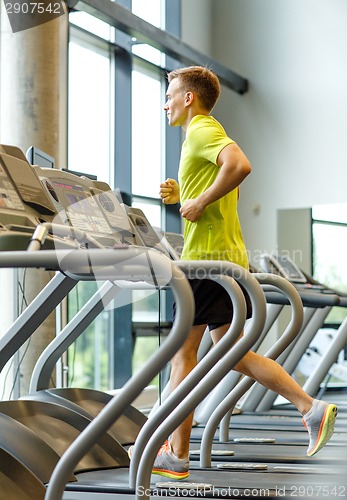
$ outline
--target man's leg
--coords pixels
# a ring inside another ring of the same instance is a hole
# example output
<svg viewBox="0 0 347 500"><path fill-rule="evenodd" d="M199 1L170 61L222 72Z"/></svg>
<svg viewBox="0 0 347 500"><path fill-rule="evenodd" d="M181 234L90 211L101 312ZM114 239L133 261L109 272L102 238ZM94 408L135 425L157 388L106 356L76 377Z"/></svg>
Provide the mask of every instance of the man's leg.
<svg viewBox="0 0 347 500"><path fill-rule="evenodd" d="M152 469L152 473L175 479L186 479L189 475L189 446L193 416L193 412L176 428L172 434L170 441L166 440L159 450ZM193 326L185 342L178 352L176 353L171 362L170 392L174 391L197 364L197 353L206 325ZM132 455L132 446L128 451L130 459Z"/></svg>
<svg viewBox="0 0 347 500"><path fill-rule="evenodd" d="M265 387L281 395L293 404L303 416L303 422L309 433L310 441L307 453L310 456L316 453L330 438L333 432L337 411L336 406L322 401L315 400L305 392L297 382L286 372L282 366L275 361L260 355L252 351L248 351L245 355L232 369L250 377ZM224 335L230 325L224 325L211 331L211 336L214 343L217 343Z"/></svg>
<svg viewBox="0 0 347 500"><path fill-rule="evenodd" d="M252 378L264 386L289 400L300 412L303 415L309 411L312 406L313 398L306 394L303 390L289 374L277 362L256 353L252 351L248 351L245 355L232 369ZM230 325L224 325L210 332L214 344L218 342L224 335Z"/></svg>
<svg viewBox="0 0 347 500"><path fill-rule="evenodd" d="M176 353L171 362L170 389L171 393L184 379L193 369L197 363L197 357L198 349L206 327L206 325L196 325L198 326L193 326L185 342L179 351ZM179 458L186 458L189 454L189 445L193 419L193 412L182 422L172 434L170 441L171 447L175 455Z"/></svg>

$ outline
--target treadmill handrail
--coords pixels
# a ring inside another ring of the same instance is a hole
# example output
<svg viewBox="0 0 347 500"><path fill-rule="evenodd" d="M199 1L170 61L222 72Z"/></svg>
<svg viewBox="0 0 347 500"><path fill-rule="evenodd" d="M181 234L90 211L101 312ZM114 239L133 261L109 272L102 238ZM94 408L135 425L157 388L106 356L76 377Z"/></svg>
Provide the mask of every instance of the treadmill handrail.
<svg viewBox="0 0 347 500"><path fill-rule="evenodd" d="M0 341L0 371L6 363L28 339L41 323L45 319L80 280L122 280L127 279L134 282L142 281L153 284L153 273L155 272L156 286L166 286L170 278L172 267L172 261L157 251L141 247L128 247L126 248L104 249L88 249L25 251L8 251L0 252L0 268L42 268L61 272L52 279L16 320ZM31 324L27 326L30 318Z"/></svg>
<svg viewBox="0 0 347 500"><path fill-rule="evenodd" d="M0 372L11 358L50 314L61 302L76 285L77 281L70 278L58 272L48 283L17 318L6 332L0 339ZM1 251L0 253L0 268L1 266Z"/></svg>
<svg viewBox="0 0 347 500"><path fill-rule="evenodd" d="M192 291L182 271L173 263L165 257L166 261L170 263L172 274L169 284L170 284L176 300L177 314L170 333L158 350L147 362L142 369L133 376L124 386L122 391L115 396L93 420L85 431L80 434L66 452L58 463L53 473L46 492L45 500L56 500L62 497L69 475L80 459L100 438L103 434L134 400L151 381L156 374L160 372L184 342L193 322L194 312L194 301ZM152 258L159 257L158 252L154 252Z"/></svg>
<svg viewBox="0 0 347 500"><path fill-rule="evenodd" d="M218 275L231 275L242 284L248 293L252 303L253 313L257 320L252 322L253 328L231 349L217 363L200 381L194 388L166 419L152 435L149 440L147 445L142 454L137 473L136 484L136 491L149 492L151 470L158 450L166 437L193 411L196 406L208 393L214 385L224 377L231 367L235 365L251 347L261 333L265 323L266 313L266 304L263 292L257 281L247 270L229 262L223 261L180 261L178 264L188 273L194 271L194 266L199 270L209 270ZM146 494L140 498L150 498ZM206 356L201 362L202 366ZM139 494L135 498L140 499Z"/></svg>
<svg viewBox="0 0 347 500"><path fill-rule="evenodd" d="M340 325L328 347L325 353L308 378L302 388L310 395L315 395L319 392L320 385L328 373L332 365L336 362L339 353L346 346L347 334L347 315Z"/></svg>
<svg viewBox="0 0 347 500"><path fill-rule="evenodd" d="M311 307L322 308L328 306L339 305L341 301L340 297L334 293L323 293L319 291L309 290L295 287L299 294L301 298L304 307ZM289 302L282 294L272 288L268 286L264 288L268 302L281 304L286 303L288 306Z"/></svg>
<svg viewBox="0 0 347 500"><path fill-rule="evenodd" d="M319 329L323 324L326 317L331 309L331 306L323 308L318 308L306 307L304 311L304 325L298 336L283 353L279 356L277 360L289 374L293 373L300 359ZM258 402L257 406L251 405L249 403L248 396L241 406L246 410L262 412L260 411L269 411L277 398L277 394L262 387L262 386L252 387L252 391L256 392L258 396Z"/></svg>
<svg viewBox="0 0 347 500"><path fill-rule="evenodd" d="M85 330L90 324L115 297L120 292L120 288L112 282L107 281L96 292L80 309L70 321L48 345L43 351L39 357L33 369L29 387L30 394L40 390L47 389L49 385L53 371L60 357L66 352L68 348Z"/></svg>
<svg viewBox="0 0 347 500"><path fill-rule="evenodd" d="M228 276L216 276L213 279L222 286L227 292L232 300L234 313L231 325L222 340L212 349L206 355L186 377L181 383L156 410L150 417L144 425L138 435L135 443L130 464L129 475L129 488L135 488L136 484L136 476L143 453L152 435L159 426L191 392L202 379L224 355L237 339L243 329L246 318L246 307L244 297L239 286L237 284L234 279Z"/></svg>

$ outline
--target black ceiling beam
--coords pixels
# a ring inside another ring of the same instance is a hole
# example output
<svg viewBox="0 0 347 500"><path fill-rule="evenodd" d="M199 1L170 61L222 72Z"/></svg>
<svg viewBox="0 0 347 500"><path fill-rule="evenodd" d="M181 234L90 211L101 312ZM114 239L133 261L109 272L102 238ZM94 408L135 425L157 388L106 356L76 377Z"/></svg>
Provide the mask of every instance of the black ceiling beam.
<svg viewBox="0 0 347 500"><path fill-rule="evenodd" d="M136 39L138 43L148 44L180 62L184 64L206 66L212 69L220 79L221 83L240 94L244 94L248 89L248 81L222 64L196 50L169 33L156 27L140 18L127 9L115 2L108 0L82 0L77 3L74 1L71 2L75 9L84 11L105 22Z"/></svg>

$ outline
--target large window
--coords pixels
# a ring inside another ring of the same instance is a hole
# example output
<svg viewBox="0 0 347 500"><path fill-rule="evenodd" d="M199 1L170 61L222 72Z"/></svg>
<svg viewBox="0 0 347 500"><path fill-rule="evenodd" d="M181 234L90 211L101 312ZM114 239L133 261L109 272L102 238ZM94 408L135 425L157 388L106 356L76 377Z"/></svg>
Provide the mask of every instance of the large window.
<svg viewBox="0 0 347 500"><path fill-rule="evenodd" d="M68 120L68 168L73 171L97 176L98 180L110 182L111 177L111 137L113 112L112 107L111 86L112 82L111 53L108 43L99 37L106 36L111 32L108 26L82 13L76 13L72 15L76 26L82 26L91 30L90 34L73 26L70 30L69 59L69 97ZM68 373L65 381L70 385L107 390L110 385L112 354L111 344L112 316L109 312L105 311L96 318L93 322L68 350ZM99 288L96 282L80 282L68 297L68 319L71 319Z"/></svg>
<svg viewBox="0 0 347 500"><path fill-rule="evenodd" d="M69 71L69 94L68 169L98 176L98 180L109 182L111 188L119 188L122 193L131 194L133 207L141 208L152 225L165 229L165 208L158 197L159 184L168 174L165 167L165 158L176 158L176 152L170 152L167 148L178 149L179 142L171 141L168 146L165 135L165 114L163 110L166 84L165 73L163 69L164 54L145 44L139 44L137 40L120 33L106 24L82 12L72 12L70 16ZM68 384L83 387L92 387L103 390L120 386L116 379L123 367L125 357L136 371L158 345L158 338L154 330L160 321L165 302L165 292L151 291L135 291L132 298L132 305L117 310L116 315L105 310L68 350ZM119 4L131 7L134 14L158 27L164 28L165 0L121 0ZM79 283L68 299L68 316L70 320L76 313L97 290L97 283ZM130 350L131 342L124 342L126 336L139 329L143 333L133 341L134 354L122 351L125 343ZM114 369L114 359L122 355L122 367ZM127 322L126 333L116 331ZM121 39L123 44L119 52L117 45ZM122 155L118 155L120 147Z"/></svg>

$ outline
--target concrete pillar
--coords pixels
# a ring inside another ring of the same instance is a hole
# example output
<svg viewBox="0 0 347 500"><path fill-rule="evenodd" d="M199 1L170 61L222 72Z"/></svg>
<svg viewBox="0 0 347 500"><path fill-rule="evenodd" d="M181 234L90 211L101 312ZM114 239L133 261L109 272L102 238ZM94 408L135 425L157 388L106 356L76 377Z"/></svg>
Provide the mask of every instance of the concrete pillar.
<svg viewBox="0 0 347 500"><path fill-rule="evenodd" d="M68 18L67 14L33 28L24 30L13 34L7 16L1 1L1 11L0 96L0 143L17 146L25 152L31 146L35 146L54 157L58 167L66 167L67 117L67 61L68 39ZM27 348L20 367L20 395L27 393L32 370L39 356L55 334L55 315L51 315L34 334L27 345L21 349L19 359ZM23 289L18 288L18 305L30 303L33 299L52 277L50 272L28 269L19 273ZM4 312L0 300L0 315Z"/></svg>

